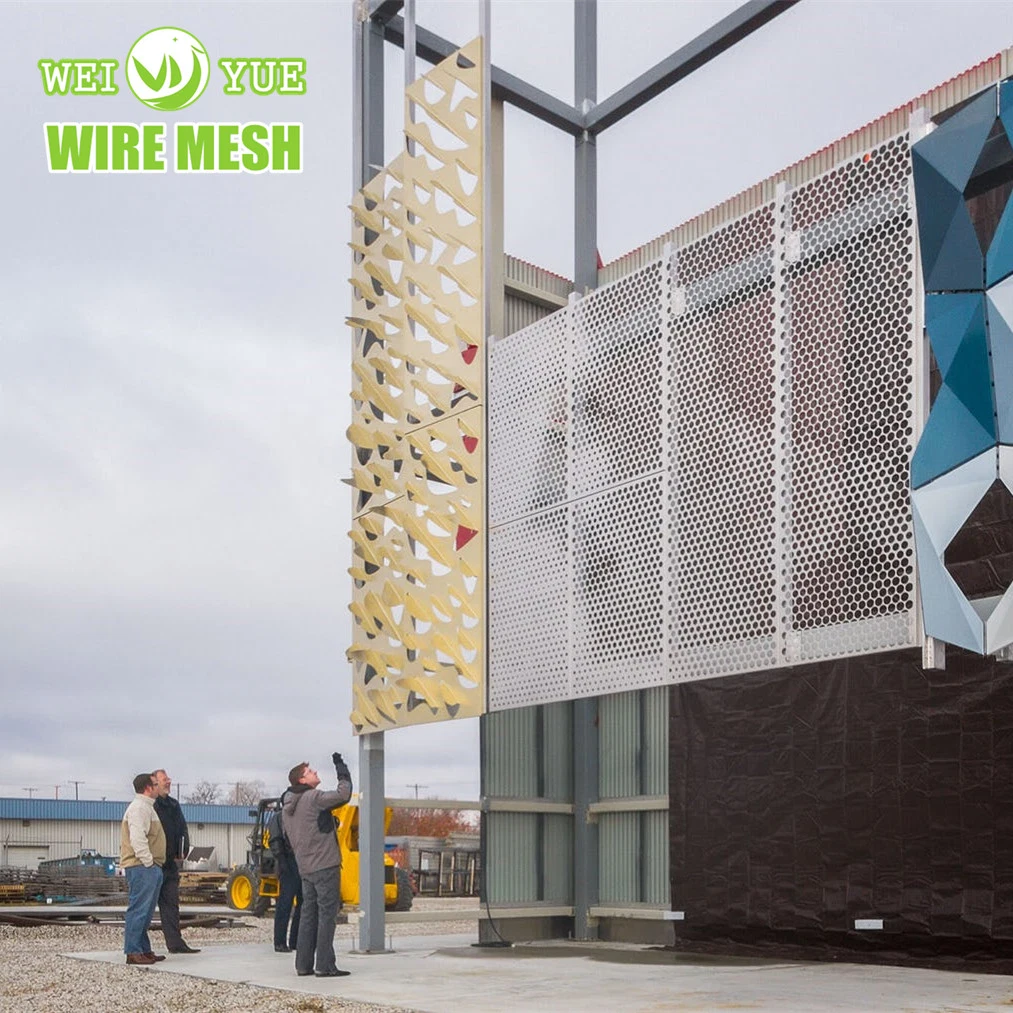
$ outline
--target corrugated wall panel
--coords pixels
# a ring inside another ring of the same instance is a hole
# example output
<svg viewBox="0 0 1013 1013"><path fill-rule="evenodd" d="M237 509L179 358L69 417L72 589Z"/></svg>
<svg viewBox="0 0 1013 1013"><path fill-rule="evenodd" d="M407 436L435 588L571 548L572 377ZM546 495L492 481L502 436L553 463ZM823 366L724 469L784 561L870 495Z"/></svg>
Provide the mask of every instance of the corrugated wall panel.
<svg viewBox="0 0 1013 1013"><path fill-rule="evenodd" d="M484 720L487 722L485 739L486 763L484 791L489 797L537 798L538 766L536 752L536 706L487 714Z"/></svg>
<svg viewBox="0 0 1013 1013"><path fill-rule="evenodd" d="M543 814L542 818L544 839L543 843L544 881L543 900L550 903L569 904L573 902L573 877L572 873L573 829L571 816Z"/></svg>
<svg viewBox="0 0 1013 1013"><path fill-rule="evenodd" d="M669 691L668 687L656 687L642 691L644 703L644 772L643 795L668 795L669 777Z"/></svg>
<svg viewBox="0 0 1013 1013"><path fill-rule="evenodd" d="M504 334L510 335L527 327L554 311L546 307L540 306L518 296L507 294L504 299Z"/></svg>
<svg viewBox="0 0 1013 1013"><path fill-rule="evenodd" d="M645 904L669 907L669 836L667 811L648 812L606 813L599 816L599 855L600 901L604 905Z"/></svg>
<svg viewBox="0 0 1013 1013"><path fill-rule="evenodd" d="M600 759L599 784L600 798L607 799L644 795L665 795L668 791L668 687L656 687L650 689L601 697L599 704Z"/></svg>
<svg viewBox="0 0 1013 1013"><path fill-rule="evenodd" d="M666 908L670 907L669 820L668 810L642 813L642 831L643 895L641 899L647 903L659 905Z"/></svg>
<svg viewBox="0 0 1013 1013"><path fill-rule="evenodd" d="M614 904L637 903L640 898L640 874L639 870L641 850L640 813L606 813L599 816L599 897L602 904Z"/></svg>
<svg viewBox="0 0 1013 1013"><path fill-rule="evenodd" d="M537 863L538 827L536 814L502 813L489 813L484 816L487 829L486 883L490 904L532 902L537 901Z"/></svg>
<svg viewBox="0 0 1013 1013"><path fill-rule="evenodd" d="M640 752L639 693L635 691L604 696L599 701L599 794L602 799L617 798L640 794L639 786Z"/></svg>
<svg viewBox="0 0 1013 1013"><path fill-rule="evenodd" d="M573 755L572 706L568 701L546 705L542 708L543 716L544 797L556 801L571 801L573 789Z"/></svg>
<svg viewBox="0 0 1013 1013"><path fill-rule="evenodd" d="M569 279L509 255L504 255L504 277L507 282L512 281L544 291L558 297L566 298L573 289L572 283Z"/></svg>

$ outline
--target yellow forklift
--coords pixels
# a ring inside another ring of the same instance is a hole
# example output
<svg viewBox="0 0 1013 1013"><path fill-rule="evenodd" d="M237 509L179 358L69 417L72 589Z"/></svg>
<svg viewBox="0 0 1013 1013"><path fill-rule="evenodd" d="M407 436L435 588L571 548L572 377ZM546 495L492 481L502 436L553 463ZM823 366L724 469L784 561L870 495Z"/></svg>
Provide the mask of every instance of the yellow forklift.
<svg viewBox="0 0 1013 1013"><path fill-rule="evenodd" d="M265 914L279 894L279 880L274 856L268 848L268 828L271 818L281 807L280 797L260 800L256 814L256 823L248 838L250 844L246 864L234 867L230 872L226 884L226 897L229 907L241 911L252 911L259 916ZM347 804L332 810L335 821L335 831L341 853L340 887L343 907L359 907L359 809L357 805ZM396 865L391 857L384 853L385 888L385 909L391 911L409 911L412 905L413 894L410 873ZM385 812L385 832L390 826L392 810L388 807Z"/></svg>

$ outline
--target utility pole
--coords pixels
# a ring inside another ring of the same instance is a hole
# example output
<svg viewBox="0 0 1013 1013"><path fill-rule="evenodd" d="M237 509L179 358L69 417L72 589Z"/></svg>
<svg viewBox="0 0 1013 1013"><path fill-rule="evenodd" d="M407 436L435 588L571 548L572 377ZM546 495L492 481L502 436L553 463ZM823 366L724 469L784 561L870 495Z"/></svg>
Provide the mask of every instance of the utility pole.
<svg viewBox="0 0 1013 1013"><path fill-rule="evenodd" d="M34 787L28 787L21 789L26 792L27 792L30 799L32 798L34 794L38 789Z"/></svg>
<svg viewBox="0 0 1013 1013"><path fill-rule="evenodd" d="M411 789L413 788L415 792L415 799L418 800L419 798L419 793L420 789L426 789L430 786L415 783L406 785Z"/></svg>
<svg viewBox="0 0 1013 1013"><path fill-rule="evenodd" d="M85 782L78 780L70 780L69 783L73 784L75 788L75 801L79 801L79 785L85 783Z"/></svg>
<svg viewBox="0 0 1013 1013"><path fill-rule="evenodd" d="M55 799L59 800L59 790L60 786L58 784L54 786L55 794Z"/></svg>
<svg viewBox="0 0 1013 1013"><path fill-rule="evenodd" d="M176 797L178 802L181 798L181 788L189 785L185 784L181 784L180 782L175 782L176 792Z"/></svg>

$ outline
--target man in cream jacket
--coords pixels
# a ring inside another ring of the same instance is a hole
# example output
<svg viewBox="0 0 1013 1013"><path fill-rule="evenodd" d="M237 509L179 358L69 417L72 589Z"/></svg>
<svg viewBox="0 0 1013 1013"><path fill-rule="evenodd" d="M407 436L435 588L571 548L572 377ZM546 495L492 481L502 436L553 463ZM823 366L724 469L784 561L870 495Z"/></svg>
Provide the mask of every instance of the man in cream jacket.
<svg viewBox="0 0 1013 1013"><path fill-rule="evenodd" d="M148 931L162 882L162 869L166 856L166 837L162 826L155 812L154 803L157 796L157 783L151 772L136 775L133 781L135 795L125 812L121 825L120 866L124 869L128 886L129 902L125 916L124 949L127 965L149 965L165 958L152 952Z"/></svg>

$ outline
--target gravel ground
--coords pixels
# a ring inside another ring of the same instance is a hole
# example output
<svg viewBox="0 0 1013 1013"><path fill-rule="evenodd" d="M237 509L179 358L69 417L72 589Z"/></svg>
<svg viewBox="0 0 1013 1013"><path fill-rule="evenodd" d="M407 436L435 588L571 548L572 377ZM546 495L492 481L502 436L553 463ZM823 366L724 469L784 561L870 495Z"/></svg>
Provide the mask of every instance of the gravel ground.
<svg viewBox="0 0 1013 1013"><path fill-rule="evenodd" d="M122 947L122 926L98 925L51 926L26 928L0 925L0 1013L177 1013L233 1013L333 1013L340 1010L361 1013L412 1013L395 1007L371 1005L252 986L201 980L178 975L159 975L156 983L125 964L109 965L60 957L61 952L115 950ZM186 941L195 946L244 943L267 944L273 939L271 918L249 919L233 928L198 928L185 930ZM388 925L388 935L440 935L475 931L475 921L443 922ZM477 900L416 898L414 910L477 909ZM336 932L336 951L346 950L356 931L350 926L339 926ZM151 938L156 952L165 952L160 932L154 931Z"/></svg>

